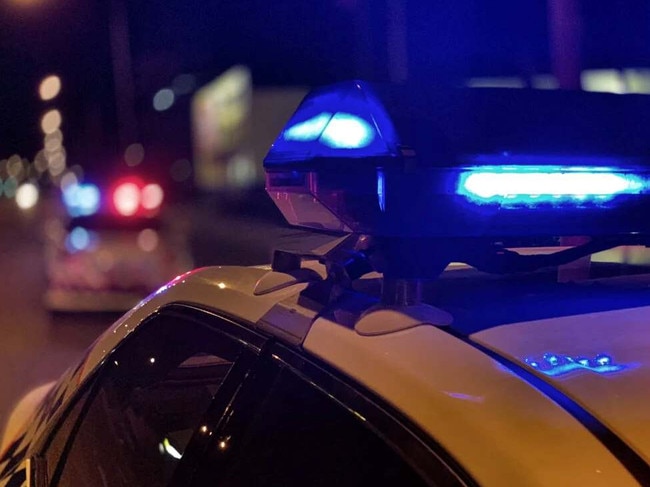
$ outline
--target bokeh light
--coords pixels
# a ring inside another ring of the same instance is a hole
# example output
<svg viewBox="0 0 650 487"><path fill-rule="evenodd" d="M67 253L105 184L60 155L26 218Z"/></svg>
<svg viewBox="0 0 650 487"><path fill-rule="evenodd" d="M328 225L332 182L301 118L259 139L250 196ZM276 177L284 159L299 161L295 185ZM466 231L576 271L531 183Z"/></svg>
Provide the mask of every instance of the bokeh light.
<svg viewBox="0 0 650 487"><path fill-rule="evenodd" d="M61 189L65 192L69 188L78 184L78 177L74 172L70 171L66 171L64 175L61 177L60 184Z"/></svg>
<svg viewBox="0 0 650 487"><path fill-rule="evenodd" d="M63 199L68 213L72 216L86 216L94 214L98 211L101 201L101 197L100 192L97 186L93 184L86 183L84 184L70 184L63 189ZM62 179L62 182L67 177L72 173L68 172Z"/></svg>
<svg viewBox="0 0 650 487"><path fill-rule="evenodd" d="M154 95L153 102L153 106L155 110L160 111L164 111L170 108L174 104L175 100L175 96L173 91L169 88L165 88L160 90Z"/></svg>
<svg viewBox="0 0 650 487"><path fill-rule="evenodd" d="M44 78L41 82L39 88L39 93L41 100L45 101L50 100L56 97L59 93L61 89L61 79L55 75L51 75Z"/></svg>
<svg viewBox="0 0 650 487"><path fill-rule="evenodd" d="M42 131L46 134L50 134L55 132L60 128L62 121L62 117L60 112L56 109L52 109L44 114L41 120L41 127Z"/></svg>
<svg viewBox="0 0 650 487"><path fill-rule="evenodd" d="M67 249L71 252L79 251L88 248L91 242L91 235L85 228L81 227L75 227L70 233L67 238L66 245Z"/></svg>
<svg viewBox="0 0 650 487"><path fill-rule="evenodd" d="M53 177L59 176L65 171L66 165L66 154L64 149L60 147L60 149L51 153L46 152L46 156L48 161L48 168L50 173Z"/></svg>
<svg viewBox="0 0 650 487"><path fill-rule="evenodd" d="M46 134L44 138L44 148L49 151L53 151L56 150L62 146L63 138L62 132L58 129L53 132Z"/></svg>
<svg viewBox="0 0 650 487"><path fill-rule="evenodd" d="M35 206L39 199L39 188L33 183L29 182L21 185L18 188L15 196L17 205L22 209L25 210L29 209Z"/></svg>
<svg viewBox="0 0 650 487"><path fill-rule="evenodd" d="M14 198L17 190L18 184L18 183L15 178L10 177L4 182L3 187L4 193L7 198Z"/></svg>
<svg viewBox="0 0 650 487"><path fill-rule="evenodd" d="M142 190L141 195L142 199L141 203L143 208L147 210L153 210L158 208L162 203L164 195L161 187L157 184L147 184Z"/></svg>
<svg viewBox="0 0 650 487"><path fill-rule="evenodd" d="M143 145L139 143L135 143L128 146L125 151L124 156L125 161L128 166L136 166L140 164L143 160L145 155L145 151Z"/></svg>
<svg viewBox="0 0 650 487"><path fill-rule="evenodd" d="M25 169L21 157L15 154L8 159L6 167L6 171L9 176L19 180L21 179L24 173Z"/></svg>
<svg viewBox="0 0 650 487"><path fill-rule="evenodd" d="M140 190L136 184L127 182L119 185L115 190L113 196L113 202L116 210L123 216L133 216L137 211L140 204Z"/></svg>
<svg viewBox="0 0 650 487"><path fill-rule="evenodd" d="M139 248L146 252L150 252L155 250L158 246L159 242L159 238L158 234L155 230L151 229L144 229L138 234L137 239L137 244Z"/></svg>
<svg viewBox="0 0 650 487"><path fill-rule="evenodd" d="M46 156L45 151L41 150L36 155L34 161L34 166L36 170L40 173L41 173L45 172L48 168L49 163Z"/></svg>

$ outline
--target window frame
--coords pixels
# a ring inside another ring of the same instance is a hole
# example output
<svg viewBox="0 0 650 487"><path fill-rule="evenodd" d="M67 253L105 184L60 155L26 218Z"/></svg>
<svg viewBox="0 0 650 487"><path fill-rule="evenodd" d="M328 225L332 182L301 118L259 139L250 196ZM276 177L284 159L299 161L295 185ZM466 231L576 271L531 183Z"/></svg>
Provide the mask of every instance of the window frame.
<svg viewBox="0 0 650 487"><path fill-rule="evenodd" d="M128 335L112 350L75 393L73 398L48 432L37 451L32 457L38 460L39 470L44 469L47 476L47 467L46 460L51 446L60 430L69 425L69 435L65 438L62 450L56 460L57 465L53 469L53 478L46 478L48 486L59 480L80 428L103 383L103 379L110 369L106 368L110 357L139 337L139 332L161 318L176 318L184 322L192 321L241 347L241 351L208 408L208 414L220 414L216 409L220 406L226 408L232 401L239 390L239 386L254 364L268 338L247 326L242 320L237 320L213 310L183 303L174 303L162 307L144 319L132 333ZM183 460L187 457L191 460L193 455L200 454L201 450L193 446L197 436L195 431L188 444ZM84 402L75 414L75 409L80 405L80 401Z"/></svg>
<svg viewBox="0 0 650 487"><path fill-rule="evenodd" d="M242 386L244 390L234 398L235 404L234 409L241 411L238 418L229 418L229 422L213 423L211 427L215 433L211 442L205 449L203 457L199 458L200 466L184 481L190 480L190 484L172 482L171 486L191 485L198 487L203 479L202 472L219 466L208 462L208 454L217 449L220 438L243 433L249 420L262 409L273 387L273 383L285 368L292 373L307 386L327 395L338 405L357 417L379 440L383 442L415 472L426 483L433 486L474 486L479 485L444 448L413 423L375 394L320 360L273 340L268 342L249 374L257 377L246 381Z"/></svg>
<svg viewBox="0 0 650 487"><path fill-rule="evenodd" d="M320 390L353 414L365 418L364 424L381 439L399 456L417 472L424 481L437 486L440 478L449 479L442 485L475 486L479 485L460 464L438 443L415 424L377 395L355 381L345 376L323 361L313 357L308 358L276 342L271 348L270 353L313 387Z"/></svg>

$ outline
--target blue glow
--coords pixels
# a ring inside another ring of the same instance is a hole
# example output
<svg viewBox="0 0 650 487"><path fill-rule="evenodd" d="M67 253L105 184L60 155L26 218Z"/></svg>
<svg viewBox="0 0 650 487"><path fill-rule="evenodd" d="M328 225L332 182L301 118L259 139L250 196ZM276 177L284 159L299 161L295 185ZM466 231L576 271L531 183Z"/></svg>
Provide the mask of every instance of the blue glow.
<svg viewBox="0 0 650 487"><path fill-rule="evenodd" d="M332 117L332 113L326 112L322 113L302 122L300 122L286 129L283 135L285 140L300 141L315 141L320 137L328 123Z"/></svg>
<svg viewBox="0 0 650 487"><path fill-rule="evenodd" d="M92 184L73 184L63 189L63 200L69 214L74 217L81 216L88 216L94 214L98 211L100 204L100 193L98 187Z"/></svg>
<svg viewBox="0 0 650 487"><path fill-rule="evenodd" d="M375 129L367 122L361 118L350 114L339 112L332 117L322 134L320 140L326 145L333 148L351 149L364 148L371 144L375 137Z"/></svg>
<svg viewBox="0 0 650 487"><path fill-rule="evenodd" d="M340 149L355 149L367 147L375 139L375 130L370 124L360 117L348 113L340 112L333 115L329 112L324 112L309 119L294 125L285 130L283 135L285 140L309 142L317 140L329 147Z"/></svg>
<svg viewBox="0 0 650 487"><path fill-rule="evenodd" d="M77 251L81 251L87 249L90 245L91 241L91 237L89 232L85 228L79 227L75 227L69 234L67 238L66 245L69 251L73 253Z"/></svg>
<svg viewBox="0 0 650 487"><path fill-rule="evenodd" d="M345 82L329 88L313 92L304 99L272 147L264 162L265 167L283 165L289 162L300 163L318 158L399 156L399 143L394 126L385 108L368 84L357 82Z"/></svg>
<svg viewBox="0 0 650 487"><path fill-rule="evenodd" d="M548 376L553 377L563 376L572 373L586 371L595 373L601 375L605 375L624 371L635 367L636 364L617 364L610 355L604 354L600 354L591 359L586 357L573 357L568 355L564 355L545 353L541 359L525 358L525 363L534 369Z"/></svg>
<svg viewBox="0 0 650 487"><path fill-rule="evenodd" d="M377 194L379 207L382 212L386 212L385 189L385 176L383 170L377 168Z"/></svg>
<svg viewBox="0 0 650 487"><path fill-rule="evenodd" d="M457 192L477 202L486 203L495 202L510 205L533 205L539 203L556 203L593 201L600 202L609 200L619 194L638 194L647 189L648 183L641 177L608 168L595 168L547 166L506 166L476 168L461 174Z"/></svg>

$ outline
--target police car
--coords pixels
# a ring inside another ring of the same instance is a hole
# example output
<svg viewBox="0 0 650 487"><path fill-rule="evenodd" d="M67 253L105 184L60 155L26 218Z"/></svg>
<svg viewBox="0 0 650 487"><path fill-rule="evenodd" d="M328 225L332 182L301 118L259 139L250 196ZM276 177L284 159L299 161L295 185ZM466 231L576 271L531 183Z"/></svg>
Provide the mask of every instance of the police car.
<svg viewBox="0 0 650 487"><path fill-rule="evenodd" d="M72 312L125 312L137 304L140 300L177 275L192 269L192 260L184 231L173 231L161 215L164 197L163 189L155 182L135 176L115 178L112 183L78 182L64 183L62 189L63 215L49 219L46 230L45 261L48 285L44 298L45 307L51 311Z"/></svg>
<svg viewBox="0 0 650 487"><path fill-rule="evenodd" d="M650 333L650 278L645 249L650 231L648 205L649 103L644 97L488 90L419 92L354 82L319 89L306 97L266 157L267 191L291 223L323 232L329 240L314 248L277 249L270 267L209 267L178 276L119 319L58 382L36 389L19 404L6 431L0 466L0 485L70 486L77 485L146 486L261 485L576 485L607 486L650 485Z"/></svg>

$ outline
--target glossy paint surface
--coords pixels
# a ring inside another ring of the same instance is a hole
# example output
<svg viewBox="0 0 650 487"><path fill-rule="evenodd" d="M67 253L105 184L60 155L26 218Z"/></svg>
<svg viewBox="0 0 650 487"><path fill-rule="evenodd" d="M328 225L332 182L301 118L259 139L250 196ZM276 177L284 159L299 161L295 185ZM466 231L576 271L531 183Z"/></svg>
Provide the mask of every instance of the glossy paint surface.
<svg viewBox="0 0 650 487"><path fill-rule="evenodd" d="M436 327L425 325L380 336L364 336L322 318L314 323L305 343L306 349L343 371L393 404L446 448L481 485L566 485L569 480L576 485L605 486L637 485L628 472L582 425L547 397L479 351Z"/></svg>
<svg viewBox="0 0 650 487"><path fill-rule="evenodd" d="M475 334L472 339L521 363L558 389L576 400L602 421L627 443L633 447L646 461L650 461L650 409L648 405L650 394L650 307L619 310L506 325Z"/></svg>

